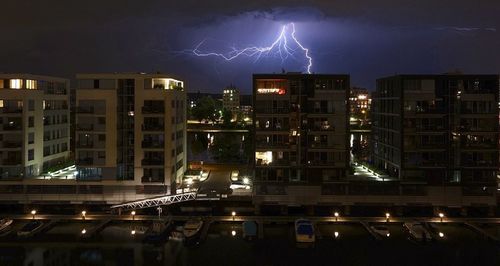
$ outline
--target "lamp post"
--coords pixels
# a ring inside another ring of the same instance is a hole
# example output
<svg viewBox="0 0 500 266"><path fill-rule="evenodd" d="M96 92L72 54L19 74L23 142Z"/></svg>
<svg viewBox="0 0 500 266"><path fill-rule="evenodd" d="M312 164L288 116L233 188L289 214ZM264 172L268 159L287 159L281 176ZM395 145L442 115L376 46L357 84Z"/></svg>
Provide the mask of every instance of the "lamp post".
<svg viewBox="0 0 500 266"><path fill-rule="evenodd" d="M390 217L390 213L387 212L385 215L386 217L386 222L389 222Z"/></svg>
<svg viewBox="0 0 500 266"><path fill-rule="evenodd" d="M340 213L336 212L334 213L335 219L336 223L338 220L339 214Z"/></svg>
<svg viewBox="0 0 500 266"><path fill-rule="evenodd" d="M444 215L445 214L441 212L439 213L440 221L441 222L443 222Z"/></svg>
<svg viewBox="0 0 500 266"><path fill-rule="evenodd" d="M86 216L86 212L84 209L81 213L83 221L84 219L85 221Z"/></svg>
<svg viewBox="0 0 500 266"><path fill-rule="evenodd" d="M234 211L232 211L231 215L232 213L232 218L234 222L235 218L236 212Z"/></svg>
<svg viewBox="0 0 500 266"><path fill-rule="evenodd" d="M34 208L31 212L32 216L32 219L35 219L35 216L37 212Z"/></svg>
<svg viewBox="0 0 500 266"><path fill-rule="evenodd" d="M136 212L134 211L131 212L132 218L134 221L135 219Z"/></svg>

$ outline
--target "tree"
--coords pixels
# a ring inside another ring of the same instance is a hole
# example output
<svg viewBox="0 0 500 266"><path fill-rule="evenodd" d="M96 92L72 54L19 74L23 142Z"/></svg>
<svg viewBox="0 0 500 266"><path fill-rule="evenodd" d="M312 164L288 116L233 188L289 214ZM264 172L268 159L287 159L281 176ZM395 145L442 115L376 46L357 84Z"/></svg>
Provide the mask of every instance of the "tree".
<svg viewBox="0 0 500 266"><path fill-rule="evenodd" d="M232 111L225 108L222 111L222 113L223 127L228 128L232 127L233 123L231 121L233 117L233 115Z"/></svg>
<svg viewBox="0 0 500 266"><path fill-rule="evenodd" d="M207 119L205 120L215 121L219 118L219 114L216 110L216 104L214 99L209 96L206 96L199 99L198 100L195 107L192 108L192 114L194 118L201 122L202 120Z"/></svg>

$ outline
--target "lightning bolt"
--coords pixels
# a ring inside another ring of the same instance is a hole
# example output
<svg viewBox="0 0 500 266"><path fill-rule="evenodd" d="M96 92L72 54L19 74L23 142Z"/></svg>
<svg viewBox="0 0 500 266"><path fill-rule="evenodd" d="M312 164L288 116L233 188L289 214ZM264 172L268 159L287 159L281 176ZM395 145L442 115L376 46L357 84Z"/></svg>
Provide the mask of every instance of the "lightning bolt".
<svg viewBox="0 0 500 266"><path fill-rule="evenodd" d="M279 57L283 64L289 57L296 58L295 54L301 51L307 60L307 64L305 68L308 74L311 74L311 70L313 63L313 59L310 55L310 50L301 44L295 35L296 31L294 23L290 23L283 26L276 40L270 45L266 47L251 46L240 49L233 47L231 51L226 53L206 52L201 51L201 48L206 41L207 40L202 41L191 50L186 51L199 57L216 57L221 58L226 61L231 61L239 57L245 56L248 57L255 57L255 62L259 60L262 57ZM291 26L291 33L288 31ZM292 42L292 46L288 44Z"/></svg>

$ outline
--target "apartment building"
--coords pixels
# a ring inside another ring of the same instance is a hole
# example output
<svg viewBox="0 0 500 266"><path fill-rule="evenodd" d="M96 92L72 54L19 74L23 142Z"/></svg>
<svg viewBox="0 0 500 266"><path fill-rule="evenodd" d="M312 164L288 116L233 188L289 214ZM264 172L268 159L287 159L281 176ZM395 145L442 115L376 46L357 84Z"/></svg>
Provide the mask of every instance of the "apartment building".
<svg viewBox="0 0 500 266"><path fill-rule="evenodd" d="M69 99L69 80L54 77L25 74L0 74L0 180L19 180L36 178L56 167L66 164L69 159L69 109L68 105Z"/></svg>
<svg viewBox="0 0 500 266"><path fill-rule="evenodd" d="M240 104L240 91L235 87L236 86L230 85L223 90L223 97L222 102L223 104L223 108L234 112L239 110Z"/></svg>
<svg viewBox="0 0 500 266"><path fill-rule="evenodd" d="M438 187L434 194L440 194L438 204L452 206L495 205L495 194L499 161L498 153L499 137L498 124L499 75L398 75L377 80L377 89L374 95L372 105L372 165L381 172L404 183L419 183Z"/></svg>
<svg viewBox="0 0 500 266"><path fill-rule="evenodd" d="M186 93L184 89L184 82L163 74L127 73L115 73L111 74L77 74L76 105L75 152L77 168L77 180L88 181L124 181L129 184L142 185L156 185L165 189L163 192L175 192L174 188L180 183L186 167Z"/></svg>
<svg viewBox="0 0 500 266"><path fill-rule="evenodd" d="M255 149L255 164L254 201L258 204L264 204L270 201L281 204L294 204L305 205L312 204L321 194L321 184L338 181L345 178L348 172L349 163L348 128L348 117L349 75L329 75L289 73L286 74L257 74L253 75L254 112L253 116Z"/></svg>

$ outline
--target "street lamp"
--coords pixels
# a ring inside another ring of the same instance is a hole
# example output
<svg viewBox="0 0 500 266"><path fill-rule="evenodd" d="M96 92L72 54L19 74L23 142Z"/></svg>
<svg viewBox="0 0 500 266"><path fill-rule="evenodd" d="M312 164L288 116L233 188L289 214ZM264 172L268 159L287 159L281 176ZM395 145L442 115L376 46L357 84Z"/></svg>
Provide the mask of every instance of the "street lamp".
<svg viewBox="0 0 500 266"><path fill-rule="evenodd" d="M84 219L85 221L86 216L86 212L84 209L81 213L83 221Z"/></svg>
<svg viewBox="0 0 500 266"><path fill-rule="evenodd" d="M131 213L133 220L135 220L135 217L136 213L137 212L133 211Z"/></svg>
<svg viewBox="0 0 500 266"><path fill-rule="evenodd" d="M32 219L35 219L35 214L36 216L37 211L33 209L31 212L32 216Z"/></svg>
<svg viewBox="0 0 500 266"><path fill-rule="evenodd" d="M234 211L232 211L231 215L232 213L232 218L234 222L235 218L236 212Z"/></svg>
<svg viewBox="0 0 500 266"><path fill-rule="evenodd" d="M390 215L391 214L387 212L385 215L386 217L386 222L389 222Z"/></svg>
<svg viewBox="0 0 500 266"><path fill-rule="evenodd" d="M439 215L441 223L442 221L443 223L444 214L445 213L440 212Z"/></svg>
<svg viewBox="0 0 500 266"><path fill-rule="evenodd" d="M336 221L338 221L339 213L338 212L334 212L335 220Z"/></svg>

